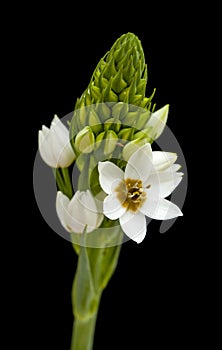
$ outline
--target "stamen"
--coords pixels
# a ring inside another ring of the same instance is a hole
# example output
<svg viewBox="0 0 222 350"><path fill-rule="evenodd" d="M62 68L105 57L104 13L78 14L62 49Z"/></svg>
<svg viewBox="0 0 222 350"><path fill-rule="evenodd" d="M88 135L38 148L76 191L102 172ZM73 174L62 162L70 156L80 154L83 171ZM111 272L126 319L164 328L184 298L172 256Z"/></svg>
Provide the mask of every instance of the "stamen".
<svg viewBox="0 0 222 350"><path fill-rule="evenodd" d="M126 207L128 211L129 210L136 212L142 204L145 199L146 195L146 193L144 190L143 185L141 180L136 180L128 178L124 181L121 182L115 190L118 194L117 193L117 197L120 201L123 207ZM149 184L146 188L147 188L151 187L150 186Z"/></svg>

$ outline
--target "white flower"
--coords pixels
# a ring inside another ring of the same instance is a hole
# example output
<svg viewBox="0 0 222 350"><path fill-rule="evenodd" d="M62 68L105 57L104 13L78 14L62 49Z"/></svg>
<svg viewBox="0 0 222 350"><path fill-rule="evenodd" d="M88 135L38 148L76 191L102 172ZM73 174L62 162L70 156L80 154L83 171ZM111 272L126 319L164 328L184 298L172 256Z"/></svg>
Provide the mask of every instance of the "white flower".
<svg viewBox="0 0 222 350"><path fill-rule="evenodd" d="M103 208L103 212L109 219L114 220L118 219L122 228L126 235L138 243L142 241L146 234L146 223L145 216L155 219L164 220L184 215L176 205L165 199L165 197L169 196L180 182L183 174L176 171L181 167L177 164L173 164L178 156L174 153L156 151L152 152L151 145L148 143L136 151L129 159L124 172L114 164L108 161L103 162L99 162L98 168L99 172L99 179L101 187L108 196L104 199Z"/></svg>
<svg viewBox="0 0 222 350"><path fill-rule="evenodd" d="M98 212L98 208L94 199L90 191L89 190L85 191L77 191L71 200L65 195L61 191L57 192L56 203L56 208L57 214L63 226L68 232L81 233L83 232L86 225L87 225L86 232L90 232L99 227L103 219L104 215Z"/></svg>
<svg viewBox="0 0 222 350"><path fill-rule="evenodd" d="M67 167L75 160L75 155L73 150L70 144L69 137L69 131L55 114L53 121L52 119L50 129L43 125L41 130L39 130L39 139L38 137L39 145L39 151L41 156L45 163L51 167L55 168L62 167L62 168Z"/></svg>

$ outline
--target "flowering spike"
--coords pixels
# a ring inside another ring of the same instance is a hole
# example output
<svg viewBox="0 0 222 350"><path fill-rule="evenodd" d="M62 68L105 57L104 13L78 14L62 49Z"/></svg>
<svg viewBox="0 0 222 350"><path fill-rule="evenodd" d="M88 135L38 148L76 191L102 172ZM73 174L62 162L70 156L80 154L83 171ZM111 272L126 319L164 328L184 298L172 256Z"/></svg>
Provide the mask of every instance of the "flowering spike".
<svg viewBox="0 0 222 350"><path fill-rule="evenodd" d="M77 133L86 127L90 126L95 138L101 133L108 130L112 130L118 134L120 131L120 136L124 135L123 139L129 140L132 136L134 132L124 131L124 124L122 128L120 123L125 124L125 127L130 126L139 130L146 125L149 115L146 117L141 108L139 113L131 113L125 108L128 104L143 108L149 111L152 109L152 100L155 90L150 97L145 97L147 78L147 66L145 62L143 49L140 41L136 35L132 33L126 33L116 40L110 50L101 58L92 75L90 82L88 86L76 103L75 110L80 109L79 118L78 123L74 119L79 115L74 113L70 127L70 137L72 146L75 150L75 140ZM103 109L106 109L105 113L101 113L97 107L90 114L84 107L91 105L98 105L102 103ZM105 103L115 103L111 106L105 107Z"/></svg>
<svg viewBox="0 0 222 350"><path fill-rule="evenodd" d="M144 101L145 91L147 80L147 68L145 62L143 50L140 41L137 36L132 33L127 33L118 38L109 51L99 62L92 76L89 86L80 98L75 108L80 108L82 101L84 106L98 102L118 102L116 101L128 102L128 91L130 86L130 101L134 101L137 105L141 106L145 105ZM137 98L133 97L138 94Z"/></svg>

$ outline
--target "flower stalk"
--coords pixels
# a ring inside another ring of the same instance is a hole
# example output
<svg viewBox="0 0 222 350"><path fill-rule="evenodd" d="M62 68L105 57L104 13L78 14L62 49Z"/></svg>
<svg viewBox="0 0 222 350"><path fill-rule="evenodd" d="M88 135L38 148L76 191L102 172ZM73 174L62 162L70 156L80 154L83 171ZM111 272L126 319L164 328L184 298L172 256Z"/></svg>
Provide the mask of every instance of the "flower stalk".
<svg viewBox="0 0 222 350"><path fill-rule="evenodd" d="M181 167L175 163L177 157L174 153L166 152L152 151L151 143L160 136L167 122L169 106L167 105L156 111L152 101L155 93L155 88L150 96L146 98L146 88L148 79L147 68L141 43L137 36L132 33L127 33L118 38L106 55L100 60L85 91L77 100L72 118L67 129L55 115L49 130L45 125L39 133L39 151L45 163L52 167L58 189L56 200L56 211L62 226L69 232L74 249L78 256L78 263L72 290L72 300L74 320L71 350L92 350L95 329L101 296L116 268L124 234L139 244L146 236L146 223L145 216L160 220L168 219L183 215L178 207L166 199L181 181L183 174L176 171ZM74 194L70 175L74 163L79 170L78 187Z"/></svg>
<svg viewBox="0 0 222 350"><path fill-rule="evenodd" d="M78 238L81 243L79 253L78 264L73 285L72 298L74 318L73 335L72 334L71 350L91 350L93 347L93 341L96 322L101 296L104 289L108 283L116 268L122 243L123 233L119 226L115 226L115 222L105 220L99 230L98 243L100 244L100 248L86 247L90 244L90 239L97 240L91 236L86 234L86 228L82 235ZM76 247L76 236L72 235L74 247ZM94 231L95 237L97 236L97 232ZM110 227L112 230L107 232Z"/></svg>

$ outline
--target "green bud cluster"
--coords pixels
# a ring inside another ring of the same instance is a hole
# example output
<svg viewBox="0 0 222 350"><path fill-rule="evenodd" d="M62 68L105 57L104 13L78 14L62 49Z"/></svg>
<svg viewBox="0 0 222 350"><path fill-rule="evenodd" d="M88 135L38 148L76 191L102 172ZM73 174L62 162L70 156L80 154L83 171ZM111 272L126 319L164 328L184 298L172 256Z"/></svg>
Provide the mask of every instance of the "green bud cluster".
<svg viewBox="0 0 222 350"><path fill-rule="evenodd" d="M137 36L131 33L127 33L118 38L112 47L100 61L97 66L94 72L87 88L82 95L76 102L74 113L70 127L70 137L72 146L77 154L91 151L98 148L97 143L107 138L107 142L104 151L106 153L112 149L115 142L117 143L118 139L127 140L129 141L134 139L134 134L142 129L147 123L154 108L151 103L155 90L149 98L145 96L147 80L147 68L141 43ZM82 146L88 138L91 143L89 147ZM84 136L84 142L81 140ZM91 146L95 143L95 147Z"/></svg>
<svg viewBox="0 0 222 350"><path fill-rule="evenodd" d="M93 74L88 87L77 102L76 107L77 109L91 104L105 102L123 102L145 108L151 103L151 98L145 97L146 86L147 82L147 68L141 43L137 36L132 33L127 33L118 38L110 50L99 62Z"/></svg>

